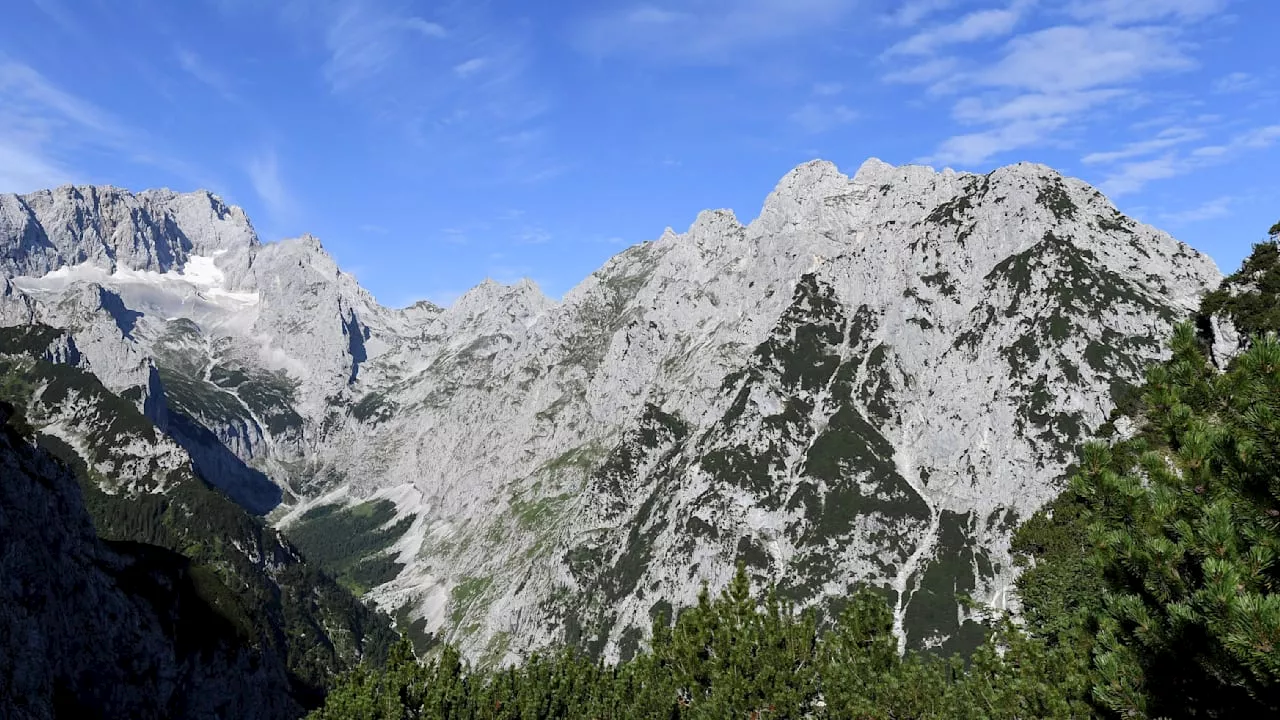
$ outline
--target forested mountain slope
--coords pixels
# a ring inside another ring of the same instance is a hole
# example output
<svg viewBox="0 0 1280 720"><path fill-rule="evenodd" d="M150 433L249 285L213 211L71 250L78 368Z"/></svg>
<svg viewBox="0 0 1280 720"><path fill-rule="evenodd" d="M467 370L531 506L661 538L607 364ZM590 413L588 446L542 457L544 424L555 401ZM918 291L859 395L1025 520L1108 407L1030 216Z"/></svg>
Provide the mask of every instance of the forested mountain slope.
<svg viewBox="0 0 1280 720"><path fill-rule="evenodd" d="M83 502L75 474L49 453L30 444L31 428L9 403L0 404L0 547L0 715L17 720L71 717L208 719L235 717L280 720L297 717L303 710L289 694L289 678L282 662L241 641L233 622L218 608L210 590L220 582L179 554L150 544L100 540Z"/></svg>
<svg viewBox="0 0 1280 720"><path fill-rule="evenodd" d="M95 376L76 366L80 356L73 337L43 325L0 328L0 396L27 437L9 434L6 448L17 470L9 485L23 479L57 495L57 505L8 487L19 522L5 523L0 530L7 557L23 565L7 577L22 580L6 599L13 612L37 614L15 623L13 639L24 637L18 626L27 621L32 636L54 633L12 657L52 664L51 669L13 668L15 682L49 674L45 682L88 683L64 690L91 707L134 708L118 717L294 717L320 700L334 675L362 660L383 658L394 637L387 620L306 561L282 536L211 487L193 471L191 458L152 424L129 399L107 391ZM126 611L93 607L95 592L117 592L127 602L148 601L138 620L112 616ZM105 693L119 673L142 672L130 680L137 695L121 696L118 707ZM99 635L136 631L141 637L91 640ZM78 590L100 581L110 587L102 591ZM75 560L55 553L78 542L85 550L65 549ZM41 691L57 699L64 691L46 686ZM24 503L49 510L44 518ZM38 559L50 551L56 556L44 564ZM23 522L41 526L26 533ZM126 658L132 651L142 666Z"/></svg>

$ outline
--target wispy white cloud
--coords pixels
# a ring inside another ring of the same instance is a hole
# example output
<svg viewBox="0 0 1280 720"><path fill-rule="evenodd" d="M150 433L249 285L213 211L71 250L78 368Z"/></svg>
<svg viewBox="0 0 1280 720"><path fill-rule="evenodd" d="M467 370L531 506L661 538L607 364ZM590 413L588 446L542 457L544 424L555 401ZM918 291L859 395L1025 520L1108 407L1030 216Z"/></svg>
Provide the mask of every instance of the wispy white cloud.
<svg viewBox="0 0 1280 720"><path fill-rule="evenodd" d="M917 24L929 17L956 4L956 0L906 0L893 12L887 18L888 22L893 25L909 27Z"/></svg>
<svg viewBox="0 0 1280 720"><path fill-rule="evenodd" d="M859 116L856 111L844 105L827 105L811 102L803 105L789 116L790 120L806 132L813 134L820 134L855 121Z"/></svg>
<svg viewBox="0 0 1280 720"><path fill-rule="evenodd" d="M740 62L746 50L804 36L849 16L857 5L847 0L709 0L701 3L635 4L623 9L599 12L577 24L574 34L575 45L587 53L598 57L633 55L646 60L690 64L727 64Z"/></svg>
<svg viewBox="0 0 1280 720"><path fill-rule="evenodd" d="M1152 154L1156 152L1199 139L1204 136L1204 131L1196 128L1176 126L1164 129L1151 139L1132 142L1117 150L1091 153L1081 158L1085 165L1104 164Z"/></svg>
<svg viewBox="0 0 1280 720"><path fill-rule="evenodd" d="M489 58L483 57L476 57L457 64L453 68L454 73L461 77L468 77L482 70L490 64Z"/></svg>
<svg viewBox="0 0 1280 720"><path fill-rule="evenodd" d="M1164 213L1160 215L1163 220L1175 225L1195 223L1230 215L1231 208L1237 199L1229 196L1224 196L1209 200L1201 204L1182 211Z"/></svg>
<svg viewBox="0 0 1280 720"><path fill-rule="evenodd" d="M446 227L439 230L439 239L444 242L453 245L465 245L469 244L471 240L469 230L464 228L456 227Z"/></svg>
<svg viewBox="0 0 1280 720"><path fill-rule="evenodd" d="M971 166L984 162L990 157L1013 150L1053 143L1056 135L1078 115L1123 95L1123 90L1102 88L1084 90L1033 92L1002 96L996 102L973 96L959 99L952 108L953 117L966 124L990 126L984 130L956 135L944 141L926 161Z"/></svg>
<svg viewBox="0 0 1280 720"><path fill-rule="evenodd" d="M477 186L540 182L567 172L575 163L556 152L545 130L553 95L534 69L533 24L488 2L409 3L402 0L287 0L266 4L243 0L212 0L226 13L237 17L274 17L295 40L303 56L321 55L316 70L333 95L357 108L378 134L392 133L406 155L414 155L419 173L454 175L460 164L468 167L467 180Z"/></svg>
<svg viewBox="0 0 1280 720"><path fill-rule="evenodd" d="M84 27L74 12L68 10L60 0L32 0L38 10L44 14L64 31L77 37L84 37L86 33Z"/></svg>
<svg viewBox="0 0 1280 720"><path fill-rule="evenodd" d="M121 140L127 133L123 126L109 114L94 105L60 89L41 74L29 66L17 62L0 60L0 91L7 102L17 105L28 115L34 117L42 115L47 118L56 118L74 125L95 135L115 141Z"/></svg>
<svg viewBox="0 0 1280 720"><path fill-rule="evenodd" d="M983 162L997 154L1042 143L1056 130L1066 124L1067 119L1063 117L1018 120L1001 124L997 127L984 131L953 136L944 141L926 161L947 165L972 166Z"/></svg>
<svg viewBox="0 0 1280 720"><path fill-rule="evenodd" d="M436 23L430 22L418 17L407 17L399 20L395 23L398 26L410 31L414 31L428 38L444 38L447 34L443 27Z"/></svg>
<svg viewBox="0 0 1280 720"><path fill-rule="evenodd" d="M1216 81L1213 86L1214 91L1220 93L1234 93L1243 92L1255 89L1261 85L1261 80L1254 75L1244 72L1232 72Z"/></svg>
<svg viewBox="0 0 1280 720"><path fill-rule="evenodd" d="M37 150L33 152L32 147L39 147L28 138L12 137L9 132L4 132L0 139L0 192L28 192L43 188L58 186L73 181L72 173L55 160Z"/></svg>
<svg viewBox="0 0 1280 720"><path fill-rule="evenodd" d="M420 17L393 13L371 4L350 2L341 6L329 21L324 37L328 58L324 66L324 74L334 92L341 92L353 89L383 72L399 59L409 43L437 41L448 34L443 26Z"/></svg>
<svg viewBox="0 0 1280 720"><path fill-rule="evenodd" d="M953 109L953 115L961 121L979 123L1021 122L1031 120L1062 118L1084 111L1121 95L1125 92L1117 89L1094 89L1088 90L1057 92L1033 92L1016 95L991 103L977 97L969 97L958 100Z"/></svg>
<svg viewBox="0 0 1280 720"><path fill-rule="evenodd" d="M334 94L358 106L381 132L398 132L407 152L420 152L425 171L438 172L464 163L485 174L493 184L538 181L562 172L572 164L552 153L541 125L551 104L549 92L531 69L533 56L529 25L498 16L489 3L437 2L415 12L396 0L331 0L307 2L298 1L282 16L287 24L302 34L304 46L319 41L326 54L320 71Z"/></svg>
<svg viewBox="0 0 1280 720"><path fill-rule="evenodd" d="M933 54L951 45L974 42L1008 35L1021 19L1026 3L1018 2L1007 8L982 10L969 13L949 23L939 25L917 33L889 48L885 53L886 58L898 55L926 55Z"/></svg>
<svg viewBox="0 0 1280 720"><path fill-rule="evenodd" d="M230 81L223 74L211 67L193 51L184 47L177 47L175 53L180 68L192 77L216 92L225 100L229 102L238 103L240 99L233 89Z"/></svg>
<svg viewBox="0 0 1280 720"><path fill-rule="evenodd" d="M1157 157L1143 157L1139 154L1133 153L1125 156L1133 159L1117 163L1099 185L1103 190L1114 197L1136 192L1152 181L1166 179L1188 174L1200 169L1224 162L1247 153L1267 148L1280 142L1280 125L1269 125L1250 129L1236 134L1223 143L1196 147L1188 151L1168 151ZM1146 147L1154 147L1152 140Z"/></svg>
<svg viewBox="0 0 1280 720"><path fill-rule="evenodd" d="M1107 27L1057 26L1019 36L1011 40L1002 59L980 75L980 81L986 85L1042 92L1076 91L1127 83L1155 72L1188 69L1194 66L1170 29L1157 27L1121 28Z"/></svg>
<svg viewBox="0 0 1280 720"><path fill-rule="evenodd" d="M282 178L277 155L274 149L268 149L249 159L245 165L245 170L255 193L264 204L272 222L279 224L288 222L295 212L295 203Z"/></svg>
<svg viewBox="0 0 1280 720"><path fill-rule="evenodd" d="M527 128L514 132L500 136L494 139L502 145L514 148L520 148L527 147L542 142L545 137L545 130L541 128Z"/></svg>
<svg viewBox="0 0 1280 720"><path fill-rule="evenodd" d="M926 85L934 83L953 74L959 65L958 59L952 57L939 57L930 59L908 67L891 70L883 76L883 80L890 83L915 84L921 84Z"/></svg>
<svg viewBox="0 0 1280 720"><path fill-rule="evenodd" d="M1169 20L1186 22L1208 17L1223 10L1229 0L1074 0L1065 4L1066 11L1078 19L1103 22L1117 25Z"/></svg>
<svg viewBox="0 0 1280 720"><path fill-rule="evenodd" d="M575 166L570 163L551 160L538 163L531 162L519 163L514 163L509 166L507 174L502 177L507 182L531 185L543 183L562 176L573 170Z"/></svg>
<svg viewBox="0 0 1280 720"><path fill-rule="evenodd" d="M1188 169L1184 160L1171 152L1159 157L1122 163L1117 170L1105 178L1100 184L1100 188L1111 197L1117 197L1138 191L1151 181L1172 178L1184 173Z"/></svg>
<svg viewBox="0 0 1280 720"><path fill-rule="evenodd" d="M543 228L536 226L529 226L524 228L515 235L514 239L517 244L525 245L544 244L552 239L552 234Z"/></svg>
<svg viewBox="0 0 1280 720"><path fill-rule="evenodd" d="M1087 24L1058 24L1016 34L995 47L994 60L982 61L988 52L960 54L945 52L950 45L992 40L1007 35L1043 6L1030 1L1013 3L1001 9L973 11L948 23L928 28L891 47L882 58L894 66L884 74L884 81L925 85L931 95L956 95L950 114L965 129L944 141L923 161L972 166L1011 151L1066 143L1065 128L1078 137L1097 115L1113 110L1118 104L1142 102L1141 84L1152 76L1189 70L1195 67L1180 25L1209 5L1199 1L1149 0L1112 3L1107 0L1086 0L1041 14L1044 18L1062 20L1061 9ZM903 66L901 61L914 55L926 58L917 64Z"/></svg>
<svg viewBox="0 0 1280 720"><path fill-rule="evenodd" d="M184 179L210 185L201 174L107 111L61 88L47 77L28 65L0 57L0 181L5 190L26 191L69 182L84 182L94 179L76 164L85 150L113 157L117 162L148 165Z"/></svg>
<svg viewBox="0 0 1280 720"><path fill-rule="evenodd" d="M1280 125L1269 125L1252 129L1238 134L1229 139L1226 143L1214 145L1208 145L1197 148L1191 153L1193 157L1204 158L1214 158L1234 155L1244 151L1261 149L1269 147L1280 141Z"/></svg>

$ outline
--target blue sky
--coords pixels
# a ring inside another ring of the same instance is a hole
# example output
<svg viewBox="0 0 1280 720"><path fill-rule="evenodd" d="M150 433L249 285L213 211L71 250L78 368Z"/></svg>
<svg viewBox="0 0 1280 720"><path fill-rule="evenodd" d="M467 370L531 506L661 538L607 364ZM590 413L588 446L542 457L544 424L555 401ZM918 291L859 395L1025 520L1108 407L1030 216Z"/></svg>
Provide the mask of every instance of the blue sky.
<svg viewBox="0 0 1280 720"><path fill-rule="evenodd" d="M868 156L983 172L1019 160L1041 161L1100 186L1122 209L1206 251L1228 272L1280 216L1280 83L1274 47L1280 4L1271 0L610 0L413 2L392 0L9 0L0 29L0 191L23 191L70 182L212 190L247 210L265 241L311 232L384 303L398 306L423 298L444 302L487 277L508 282L527 275L557 297L626 245L687 227L701 208L730 207L747 222L783 173L800 163L821 156L851 173Z"/></svg>

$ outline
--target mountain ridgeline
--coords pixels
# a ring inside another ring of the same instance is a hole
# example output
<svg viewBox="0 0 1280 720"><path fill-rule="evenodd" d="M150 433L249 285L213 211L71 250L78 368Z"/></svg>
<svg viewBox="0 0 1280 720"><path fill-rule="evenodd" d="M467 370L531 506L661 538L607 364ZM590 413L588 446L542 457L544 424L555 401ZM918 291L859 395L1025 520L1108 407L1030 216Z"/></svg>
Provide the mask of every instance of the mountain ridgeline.
<svg viewBox="0 0 1280 720"><path fill-rule="evenodd" d="M24 196L0 195L0 316L5 397L37 444L75 475L102 542L139 541L174 552L229 590L205 604L247 629L248 649L275 657L297 706L313 705L333 672L386 651L386 619L353 600L356 594L393 616L422 652L442 642L479 668L519 662L542 648L570 646L604 661L627 660L654 646L655 620L739 581L774 585L779 603L809 610L818 626L836 625L851 597L865 589L887 602L886 631L901 647L944 654L984 646L991 609L1018 609L1021 566L1013 532L1059 494L1080 444L1101 427L1122 435L1132 428L1112 410L1138 396L1147 366L1169 357L1163 340L1207 298L1197 328L1223 367L1267 321L1268 264L1226 284L1209 258L1121 214L1096 190L1039 165L1021 164L978 175L869 161L850 178L825 161L804 164L785 176L749 225L727 211L702 212L688 231L629 247L555 303L530 283L479 285L446 309L424 302L400 310L380 306L309 237L262 244L244 214L210 195L70 186Z"/></svg>

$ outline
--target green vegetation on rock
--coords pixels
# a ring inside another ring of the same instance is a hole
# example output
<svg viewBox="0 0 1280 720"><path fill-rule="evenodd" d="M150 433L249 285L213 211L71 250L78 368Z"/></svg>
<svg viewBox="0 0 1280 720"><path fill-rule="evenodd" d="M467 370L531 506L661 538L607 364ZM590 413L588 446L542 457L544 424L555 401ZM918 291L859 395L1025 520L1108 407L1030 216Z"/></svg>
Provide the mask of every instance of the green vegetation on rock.
<svg viewBox="0 0 1280 720"><path fill-rule="evenodd" d="M358 594L395 577L404 566L382 553L409 529L413 518L405 518L393 523L396 513L395 504L388 500L377 500L345 508L334 505L325 505L310 509L296 522L286 527L285 533L306 558L327 570Z"/></svg>
<svg viewBox="0 0 1280 720"><path fill-rule="evenodd" d="M1234 324L1237 330L1247 337L1262 334L1280 327L1280 305L1275 301L1280 295L1280 240L1273 240L1256 245L1240 269L1225 280L1220 288L1204 297L1199 316L1202 332L1206 330L1210 318L1216 315L1225 316Z"/></svg>
<svg viewBox="0 0 1280 720"><path fill-rule="evenodd" d="M394 638L388 618L376 613L316 567L304 561L297 550L278 533L204 481L188 464L167 470L157 460L144 457L148 447L166 453L165 438L132 403L106 390L94 375L69 365L49 363L14 350L44 352L35 341L6 344L0 359L0 399L22 408L33 437L43 451L60 460L76 476L83 501L98 536L104 541L152 547L182 556L196 597L234 629L236 643L279 656L290 674L290 686L282 689L303 706L315 706L336 674L362 661L383 658ZM55 435L45 423L56 417L59 429ZM142 461L132 454L142 447Z"/></svg>
<svg viewBox="0 0 1280 720"><path fill-rule="evenodd" d="M965 663L910 652L900 657L892 632L892 615L881 597L868 591L852 595L834 626L821 634L813 612L798 613L769 589L755 596L742 567L732 584L714 600L704 591L696 606L684 609L673 620L659 607L648 646L617 665L601 665L569 650L537 655L515 669L487 670L469 666L454 649L446 647L425 663L415 661L406 643L396 650L384 669L362 668L348 675L311 720L591 718L880 718L1062 718L1087 716L1089 708L1081 698L1081 679L1074 664L1060 662L1066 654L1005 625Z"/></svg>

